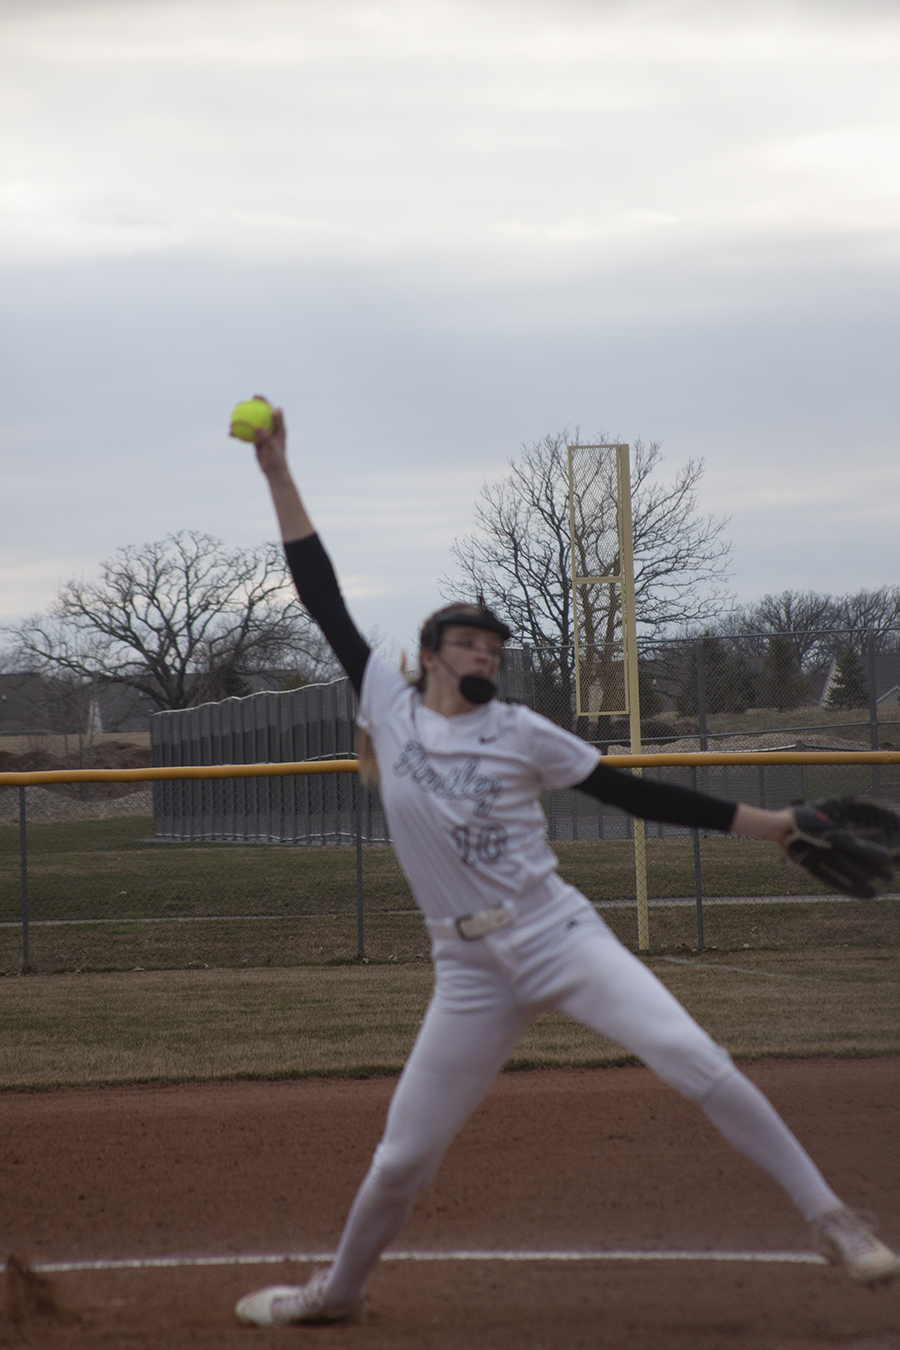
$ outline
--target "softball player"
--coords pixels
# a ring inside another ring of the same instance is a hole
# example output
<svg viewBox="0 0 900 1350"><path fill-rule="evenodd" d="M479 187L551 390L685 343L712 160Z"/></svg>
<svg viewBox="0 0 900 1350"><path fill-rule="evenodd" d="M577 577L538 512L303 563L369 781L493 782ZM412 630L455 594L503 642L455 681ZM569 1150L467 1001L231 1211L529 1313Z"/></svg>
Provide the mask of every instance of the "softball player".
<svg viewBox="0 0 900 1350"><path fill-rule="evenodd" d="M873 1285L900 1272L900 1261L839 1199L767 1100L639 960L620 944L583 895L558 877L538 797L542 789L574 787L644 818L780 841L792 828L792 814L731 803L608 769L590 745L523 706L503 705L491 699L508 627L486 607L451 604L427 619L421 634L421 677L416 687L369 650L347 612L330 562L309 520L287 466L283 417L276 409L272 434L258 433L257 457L271 489L289 563L302 601L322 628L359 695L359 721L380 767L381 790L394 845L431 934L435 975L434 996L389 1108L385 1132L350 1211L333 1265L303 1286L269 1286L239 1300L237 1318L260 1326L352 1320L363 1311L365 1281L387 1245L398 1235L419 1192L431 1182L453 1137L478 1104L535 1015L548 1009L561 1010L625 1047L683 1095L697 1102L722 1135L775 1178L811 1225L818 1249L860 1281Z"/></svg>

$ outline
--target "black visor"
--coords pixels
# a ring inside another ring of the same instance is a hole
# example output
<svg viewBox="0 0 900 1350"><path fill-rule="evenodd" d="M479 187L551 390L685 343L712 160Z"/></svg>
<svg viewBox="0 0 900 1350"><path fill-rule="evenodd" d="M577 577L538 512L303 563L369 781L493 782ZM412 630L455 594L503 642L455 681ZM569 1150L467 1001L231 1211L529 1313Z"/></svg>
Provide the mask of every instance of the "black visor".
<svg viewBox="0 0 900 1350"><path fill-rule="evenodd" d="M444 628L451 626L469 627L491 632L499 636L504 644L511 636L511 628L487 607L461 605L450 606L430 616L423 626L420 635L420 646L430 650L437 650L441 642Z"/></svg>

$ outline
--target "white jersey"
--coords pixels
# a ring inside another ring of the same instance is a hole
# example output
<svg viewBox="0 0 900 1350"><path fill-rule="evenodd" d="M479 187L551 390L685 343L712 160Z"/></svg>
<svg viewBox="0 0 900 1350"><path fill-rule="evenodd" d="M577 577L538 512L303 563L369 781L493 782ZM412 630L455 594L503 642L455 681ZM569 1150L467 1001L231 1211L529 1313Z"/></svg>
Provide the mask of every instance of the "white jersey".
<svg viewBox="0 0 900 1350"><path fill-rule="evenodd" d="M371 735L380 767L382 799L396 851L420 908L428 918L450 918L476 913L528 893L554 874L558 861L546 842L546 820L538 799L542 789L569 787L584 780L600 761L596 749L528 708L494 701L467 713L447 718L424 707L421 694L374 652L366 662L357 723Z"/></svg>

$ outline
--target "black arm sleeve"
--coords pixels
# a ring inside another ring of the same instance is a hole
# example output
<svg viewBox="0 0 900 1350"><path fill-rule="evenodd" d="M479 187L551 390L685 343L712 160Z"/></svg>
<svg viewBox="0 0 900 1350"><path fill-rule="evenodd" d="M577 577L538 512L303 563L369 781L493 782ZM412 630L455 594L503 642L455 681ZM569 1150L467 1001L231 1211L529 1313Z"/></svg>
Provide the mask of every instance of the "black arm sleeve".
<svg viewBox="0 0 900 1350"><path fill-rule="evenodd" d="M733 821L738 804L684 788L634 776L631 772L611 768L600 763L585 780L575 785L577 789L604 802L617 806L634 816L692 828L713 829L727 832Z"/></svg>
<svg viewBox="0 0 900 1350"><path fill-rule="evenodd" d="M347 609L330 559L316 534L306 538L292 541L284 545L286 558L301 601L322 631L359 696L364 672L371 649L356 627Z"/></svg>

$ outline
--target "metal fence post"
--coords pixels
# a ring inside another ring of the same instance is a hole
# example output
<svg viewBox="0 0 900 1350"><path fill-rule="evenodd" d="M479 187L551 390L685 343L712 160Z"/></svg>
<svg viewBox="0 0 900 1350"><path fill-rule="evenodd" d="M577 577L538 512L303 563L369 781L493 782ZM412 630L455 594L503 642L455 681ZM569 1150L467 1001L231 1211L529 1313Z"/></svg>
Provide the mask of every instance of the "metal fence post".
<svg viewBox="0 0 900 1350"><path fill-rule="evenodd" d="M695 892L698 951L702 951L704 947L704 930L701 862L699 830L692 827ZM691 785L693 789L697 790L697 774L696 767L691 766Z"/></svg>
<svg viewBox="0 0 900 1350"><path fill-rule="evenodd" d="M704 638L695 639L695 655L698 714L700 745L700 750L705 753L708 747L707 740L707 712Z"/></svg>
<svg viewBox="0 0 900 1350"><path fill-rule="evenodd" d="M875 633L869 628L866 632L867 679L870 732L870 745L872 750L878 750L879 746L878 737L878 712L876 678L875 643ZM873 795L880 795L880 776L878 764L872 764L872 787Z"/></svg>
<svg viewBox="0 0 900 1350"><path fill-rule="evenodd" d="M22 953L21 974L30 973L28 885L27 862L27 843L25 786L19 786L20 859L22 931Z"/></svg>
<svg viewBox="0 0 900 1350"><path fill-rule="evenodd" d="M695 640L695 658L700 752L706 753L708 747L705 653L704 640L701 636ZM693 827L692 831L698 951L702 951L704 947L704 933L701 860L699 830ZM691 767L691 784L695 791L698 786L696 767ZM704 769L702 788L706 789L706 773Z"/></svg>
<svg viewBox="0 0 900 1350"><path fill-rule="evenodd" d="M352 780L353 801L355 820L356 882L356 903L358 958L364 960L365 954L363 883L362 816L361 796L363 789L356 773Z"/></svg>
<svg viewBox="0 0 900 1350"><path fill-rule="evenodd" d="M522 650L523 685L523 701L529 708L534 709L534 684L532 650L528 643L523 643Z"/></svg>
<svg viewBox="0 0 900 1350"><path fill-rule="evenodd" d="M798 800L803 801L807 800L806 779L806 771L805 767L802 763L797 765L797 788ZM802 740L797 739L795 747L798 752L804 752L808 747Z"/></svg>

